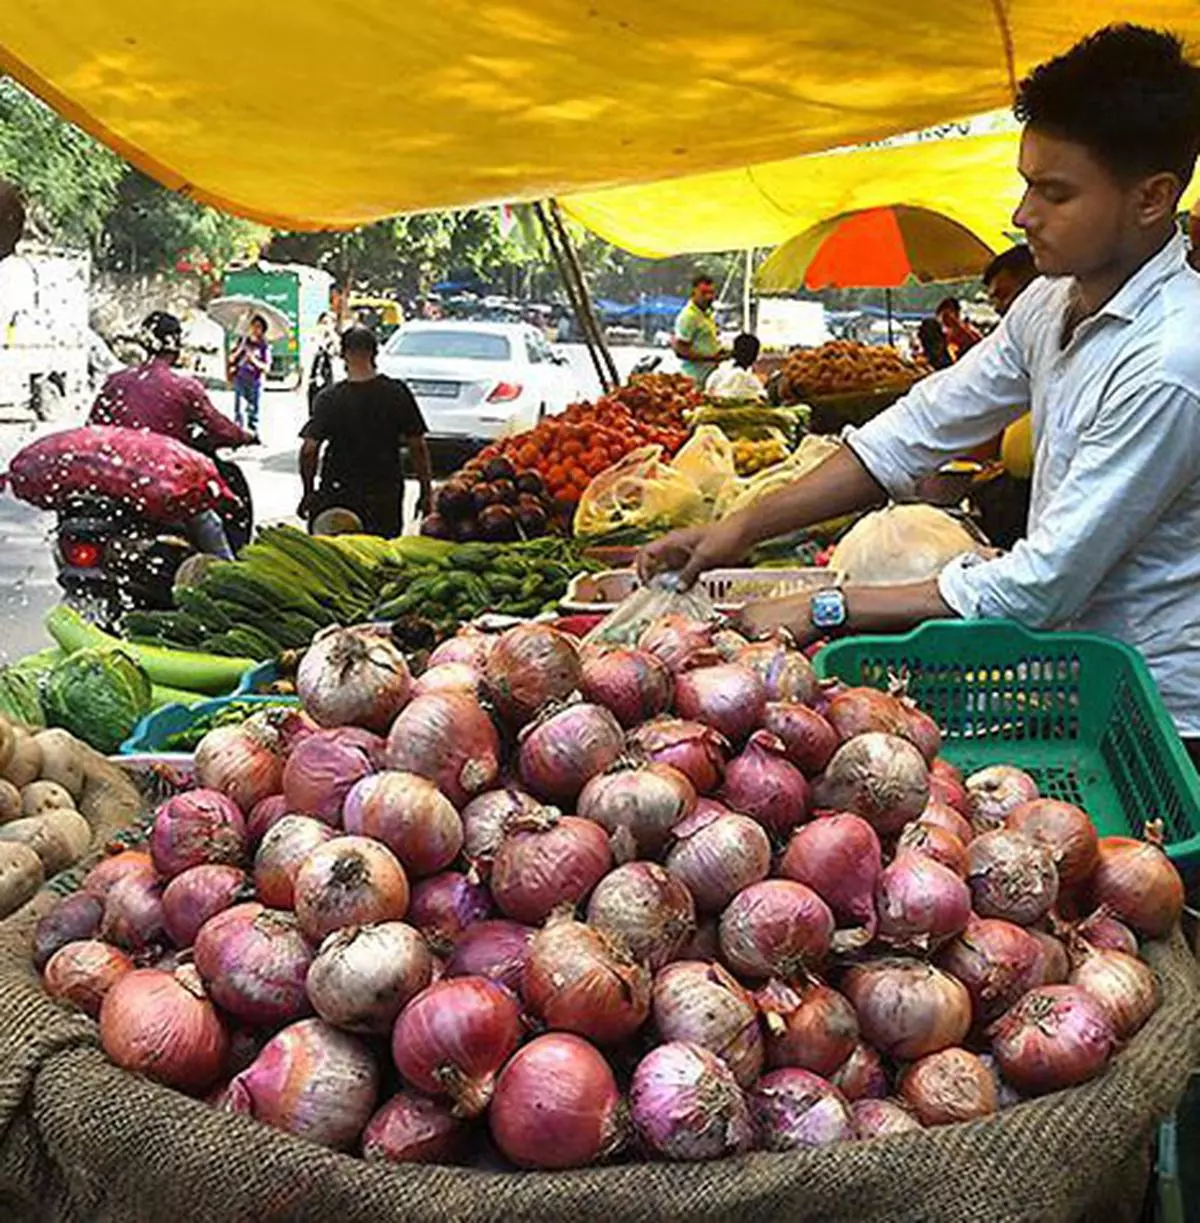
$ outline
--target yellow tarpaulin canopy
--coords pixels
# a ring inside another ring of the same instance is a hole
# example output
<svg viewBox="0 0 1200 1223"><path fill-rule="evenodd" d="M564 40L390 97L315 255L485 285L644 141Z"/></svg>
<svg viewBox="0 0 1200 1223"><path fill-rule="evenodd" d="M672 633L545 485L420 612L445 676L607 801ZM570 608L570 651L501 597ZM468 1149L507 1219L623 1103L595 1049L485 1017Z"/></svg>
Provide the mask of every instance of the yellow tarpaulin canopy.
<svg viewBox="0 0 1200 1223"><path fill-rule="evenodd" d="M1146 21L1200 37L1200 6L1193 0L1097 0L1082 7L1035 0L968 0L915 14L888 0L741 0L355 0L298 0L249 4L244 0L8 0L0 14L0 64L42 97L167 185L244 215L289 227L347 226L401 212L567 194L751 165L864 141L1009 104L1013 79L1090 29L1115 20ZM662 239L643 248L676 249Z"/></svg>

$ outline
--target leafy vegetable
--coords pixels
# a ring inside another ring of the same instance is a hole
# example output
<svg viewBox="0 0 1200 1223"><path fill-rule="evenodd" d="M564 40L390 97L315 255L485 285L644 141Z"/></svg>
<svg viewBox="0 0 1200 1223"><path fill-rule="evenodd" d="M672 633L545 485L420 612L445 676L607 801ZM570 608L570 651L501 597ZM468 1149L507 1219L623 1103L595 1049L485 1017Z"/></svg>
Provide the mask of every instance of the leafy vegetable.
<svg viewBox="0 0 1200 1223"><path fill-rule="evenodd" d="M121 650L93 648L78 651L55 666L46 681L45 704L47 719L51 725L64 728L102 752L114 753L136 724L151 709L152 695L150 679L143 667L129 654Z"/></svg>
<svg viewBox="0 0 1200 1223"><path fill-rule="evenodd" d="M38 679L35 674L12 667L0 668L0 714L29 726L40 728L45 726L45 717L40 700Z"/></svg>

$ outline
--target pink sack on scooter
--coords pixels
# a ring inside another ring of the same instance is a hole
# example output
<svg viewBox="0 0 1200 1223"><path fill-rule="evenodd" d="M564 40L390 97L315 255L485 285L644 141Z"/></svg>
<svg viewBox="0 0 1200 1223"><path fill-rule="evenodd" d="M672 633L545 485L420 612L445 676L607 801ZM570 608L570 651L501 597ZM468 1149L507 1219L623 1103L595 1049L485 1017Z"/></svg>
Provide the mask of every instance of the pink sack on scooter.
<svg viewBox="0 0 1200 1223"><path fill-rule="evenodd" d="M9 464L8 483L15 497L45 509L56 509L78 495L104 496L128 502L153 522L176 523L236 499L209 457L175 439L147 431L107 426L86 426L46 436L21 449Z"/></svg>

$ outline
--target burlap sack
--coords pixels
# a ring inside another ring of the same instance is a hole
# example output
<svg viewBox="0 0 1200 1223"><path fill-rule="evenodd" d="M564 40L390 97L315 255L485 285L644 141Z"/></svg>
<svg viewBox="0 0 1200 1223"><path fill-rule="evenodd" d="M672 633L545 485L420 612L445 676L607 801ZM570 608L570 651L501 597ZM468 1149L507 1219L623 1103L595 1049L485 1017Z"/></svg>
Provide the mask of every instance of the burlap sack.
<svg viewBox="0 0 1200 1223"><path fill-rule="evenodd" d="M1156 1122L1174 1107L1195 1059L1200 1023L1197 965L1180 936L1147 951L1164 989L1159 1011L1102 1078L1074 1091L1027 1103L978 1123L788 1156L761 1155L701 1165L629 1165L558 1174L498 1174L466 1169L376 1166L308 1144L244 1119L227 1115L109 1066L97 1047L94 1024L59 1008L41 992L28 958L32 926L53 900L42 896L0 928L0 1219L60 1223L301 1223L585 1223L625 1223L777 1221L781 1223L1052 1223L1090 1217L1118 1223L1121 1191L1136 1204L1145 1181L1147 1150ZM90 785L87 802L101 838L129 817L137 799L111 775Z"/></svg>

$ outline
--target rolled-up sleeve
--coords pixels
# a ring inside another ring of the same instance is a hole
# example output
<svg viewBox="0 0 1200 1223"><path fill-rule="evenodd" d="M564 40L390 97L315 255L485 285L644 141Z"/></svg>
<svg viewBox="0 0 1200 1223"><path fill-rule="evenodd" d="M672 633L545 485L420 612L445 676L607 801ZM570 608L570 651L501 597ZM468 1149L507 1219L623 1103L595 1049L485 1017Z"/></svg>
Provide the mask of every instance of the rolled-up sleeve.
<svg viewBox="0 0 1200 1223"><path fill-rule="evenodd" d="M1175 384L1159 384L1102 405L1094 421L1084 429L1064 480L1054 490L1033 531L1007 554L981 563L977 557L960 557L950 563L939 576L939 589L945 601L962 617L1011 617L1033 628L1055 626L1072 618L1090 598L1103 578L1147 533L1200 471L1200 398Z"/></svg>

